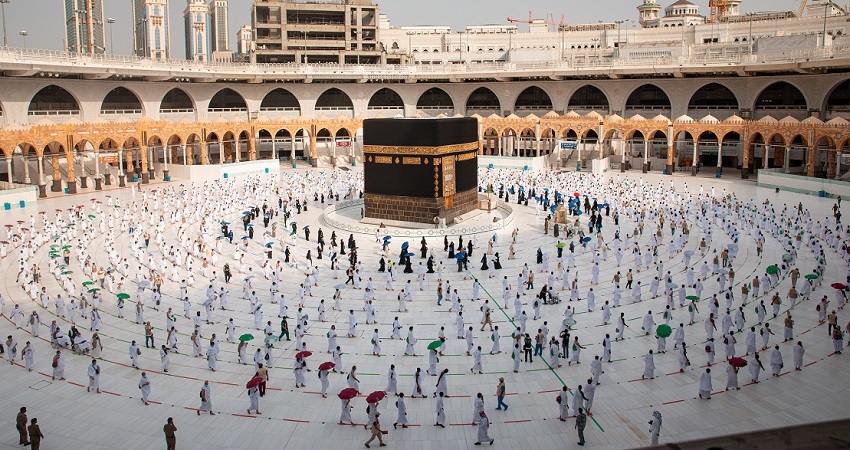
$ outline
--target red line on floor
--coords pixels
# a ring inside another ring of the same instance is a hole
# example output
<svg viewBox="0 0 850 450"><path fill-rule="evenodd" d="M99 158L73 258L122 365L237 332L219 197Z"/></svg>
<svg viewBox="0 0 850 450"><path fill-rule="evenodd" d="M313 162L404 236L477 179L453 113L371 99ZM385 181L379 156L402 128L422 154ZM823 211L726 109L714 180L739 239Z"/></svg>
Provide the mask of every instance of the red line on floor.
<svg viewBox="0 0 850 450"><path fill-rule="evenodd" d="M290 419L284 418L283 421L298 423L310 423L310 421L304 420Z"/></svg>
<svg viewBox="0 0 850 450"><path fill-rule="evenodd" d="M524 419L520 420L516 420L506 421L503 423L507 424L512 423L518 423L529 422L532 420L530 419Z"/></svg>
<svg viewBox="0 0 850 450"><path fill-rule="evenodd" d="M818 362L819 361L814 361L809 363L805 365L804 366L804 367L808 367Z"/></svg>
<svg viewBox="0 0 850 450"><path fill-rule="evenodd" d="M248 418L256 418L256 416L252 415L243 414L231 413L232 416L234 416Z"/></svg>
<svg viewBox="0 0 850 450"><path fill-rule="evenodd" d="M116 396L121 396L123 395L114 392L103 390L101 392Z"/></svg>
<svg viewBox="0 0 850 450"><path fill-rule="evenodd" d="M664 402L663 405L675 404L676 403L682 402L685 400L683 399L679 399L679 400Z"/></svg>

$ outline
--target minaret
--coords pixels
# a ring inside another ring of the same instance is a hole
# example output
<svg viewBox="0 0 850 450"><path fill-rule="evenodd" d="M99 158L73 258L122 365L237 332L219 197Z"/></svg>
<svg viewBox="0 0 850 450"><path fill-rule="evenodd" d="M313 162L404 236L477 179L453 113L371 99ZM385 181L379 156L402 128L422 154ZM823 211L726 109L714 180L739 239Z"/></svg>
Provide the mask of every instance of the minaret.
<svg viewBox="0 0 850 450"><path fill-rule="evenodd" d="M657 2L657 0L643 0L643 3L637 7L639 14L639 22L642 27L647 28L657 26L662 8Z"/></svg>
<svg viewBox="0 0 850 450"><path fill-rule="evenodd" d="M740 16L740 6L743 0L727 0L726 17L735 16Z"/></svg>

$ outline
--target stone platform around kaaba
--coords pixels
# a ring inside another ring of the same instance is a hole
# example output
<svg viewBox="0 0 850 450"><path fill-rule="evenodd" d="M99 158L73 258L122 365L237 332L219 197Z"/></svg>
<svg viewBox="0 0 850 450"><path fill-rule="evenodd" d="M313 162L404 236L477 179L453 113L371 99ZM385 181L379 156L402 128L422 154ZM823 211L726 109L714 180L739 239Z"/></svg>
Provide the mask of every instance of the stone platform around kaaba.
<svg viewBox="0 0 850 450"><path fill-rule="evenodd" d="M376 219L434 224L436 218L451 223L455 217L469 212L477 208L477 160L479 149L478 120L467 118L446 119L369 119L364 122L364 190L365 216Z"/></svg>

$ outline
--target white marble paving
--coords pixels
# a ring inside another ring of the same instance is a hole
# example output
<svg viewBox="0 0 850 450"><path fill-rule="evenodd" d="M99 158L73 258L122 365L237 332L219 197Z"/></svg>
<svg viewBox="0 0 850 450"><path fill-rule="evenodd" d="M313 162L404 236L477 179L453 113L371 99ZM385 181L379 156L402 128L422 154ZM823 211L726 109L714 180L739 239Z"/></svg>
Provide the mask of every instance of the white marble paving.
<svg viewBox="0 0 850 450"><path fill-rule="evenodd" d="M204 359L190 357L190 322L182 317L182 304L176 300L177 282L165 282L162 311L145 310L154 327L158 345L164 341L164 309L174 308L182 353L172 356L169 374L161 373L158 353L142 348L141 366L152 380L151 406L139 402L138 371L127 366L128 340L144 341L143 328L133 322L133 298L127 303L124 320L116 317L115 296L105 292L101 389L114 393L87 394L84 386L89 358L65 352L67 381L50 381L50 342L35 338L35 372L0 360L0 403L6 413L0 417L0 444L15 447L14 413L25 404L47 437L41 448L104 449L141 449L165 447L161 428L168 416L175 417L179 448L246 449L361 448L369 434L362 427L338 426L340 403L334 394L345 386L344 376L332 374L328 399L321 398L315 370L306 375L307 388L295 390L292 370L294 341L277 344L268 395L261 399L262 416L244 417L248 402L243 385L254 373L253 367L237 364L236 345L223 342L216 373L210 372ZM577 438L572 421L558 422L555 395L564 383L572 389L589 377L590 361L601 352L602 337L615 334L613 323L602 326L599 308L612 294L611 275L632 267L632 255L627 253L619 270L612 258L602 264L595 311L587 314L584 295L590 283L589 252L578 256L580 299L575 334L587 348L582 353L581 364L550 370L539 357L512 374L510 354L489 355L490 331L479 332L479 304L470 301L471 285L442 251L442 238L428 240L437 260L446 262L445 276L464 300L466 322L474 326L476 345L482 345L484 375L470 375L471 358L465 355L465 343L455 338L454 314L436 303L436 274L428 275L425 292L414 291L409 313L397 313L396 292L383 291L385 275L376 272L379 249L372 235L356 235L364 278L373 277L377 291L376 310L384 357L371 356L371 325L364 324L362 292L347 288L343 297L343 310L354 309L359 322L357 338L344 338L348 313L331 310L333 286L345 280L333 280L327 259L314 261L323 269L320 284L305 301L310 320L305 341L314 355L308 359L312 368L329 359L325 335L331 323L337 324L345 369L357 364L363 394L385 388L388 364L397 365L399 389L410 395L415 367L427 368L426 344L436 338L440 324L446 326L447 348L437 367L450 369L446 429L434 427L434 399L406 399L411 429L391 429L397 413L392 395L379 404L388 445L413 449L458 449L472 447L477 430L469 425L475 393L484 393L491 434L499 448L575 449ZM786 362L783 377L771 378L767 351L759 385L749 385L745 368L738 377L742 390L725 392L725 363L715 365L712 400L697 400L699 377L705 364L703 321L708 314L707 301L702 299L696 324L686 327L692 365L680 375L672 340L668 339L668 353L655 356L657 379L640 381L645 351L656 346L655 338L640 335L640 318L650 308L660 324L664 298L647 299L654 268L635 275L644 285L644 302L631 304L630 292L623 289L622 306L611 311L615 318L622 311L630 321L625 340L613 343L613 363L606 363L585 434L588 448L625 448L649 445L648 421L656 408L664 415L661 443L847 417L847 355L834 355L824 325L818 325L815 301L825 294L835 307L831 283L845 278L846 265L836 250L828 249L824 283L793 311L796 341L801 339L807 351L802 372L792 371L791 342L782 343L782 317L770 321ZM515 260L507 260L510 229L500 233L498 247L504 268L491 280L478 268L487 237L477 236L471 270L501 305L501 276L514 284L524 262L535 272L535 294L547 280L533 260L538 247L554 255L555 238L543 235L543 218L530 207L517 206L512 195L515 225L520 229ZM667 193L715 187L718 198L724 189L742 198L796 205L800 201L818 220L831 213L833 200L757 188L753 181L673 176L623 174L652 183L663 182ZM784 252L774 236L767 236L763 257L756 257L754 240L742 230L740 251L735 262L735 308L741 304L740 285L780 259ZM41 338L48 336L47 324L56 318L54 308L44 309L16 285L17 257L13 250L0 263L4 278L0 291L6 299L6 317L17 301L26 315L36 309L44 323ZM51 211L111 195L126 203L142 197L125 190L50 198L24 210L0 211L0 225L26 219L40 210ZM257 331L241 297L241 275L236 273L229 286L231 311L216 311L216 324L205 326L205 336L214 331L222 339L227 318L234 317L238 334ZM418 357L403 357L404 342L389 340L391 322L398 315L404 327L415 326ZM311 202L309 211L297 217L299 227L310 223L314 249L316 232L322 227L327 241L332 231L322 222L320 205ZM304 275L287 266L282 285L292 317L297 306L297 288ZM566 303L541 307L542 319L527 322L531 333L546 320L556 334ZM195 415L200 387L204 379L212 381L215 416ZM47 270L47 246L41 247L29 262L41 265L44 284L53 295L62 288ZM682 254L669 256L664 243L658 254L679 284L685 278ZM18 331L5 317L0 322L0 336L14 335L21 347L32 338L27 327ZM499 375L506 378L509 410L496 412L494 392ZM509 349L511 325L499 310L494 308L493 322L501 328L503 351ZM196 283L190 291L194 314L203 300L205 286L196 260ZM812 249L802 246L797 264L803 275L814 269ZM115 242L124 256L133 261L132 242L125 229ZM87 249L99 266L109 262L98 238ZM353 419L360 424L366 420L364 397L353 400ZM689 217L692 232L686 248L694 249L705 232ZM262 303L268 303L268 282L260 275L253 283ZM328 323L315 321L318 300L326 299ZM74 256L70 265L76 285L87 279ZM252 244L250 258L257 271L263 260L259 244ZM786 311L790 279L784 276L778 287ZM730 237L716 225L714 247L728 243ZM604 219L604 240L612 241L615 228L610 218ZM266 316L278 329L277 305L266 305ZM751 296L745 307L748 327L756 321ZM719 288L710 276L702 296L708 299ZM636 223L622 215L621 234L631 233ZM394 286L399 289L408 278L416 285L416 274L399 274ZM523 298L524 309L532 316L533 293ZM687 319L687 313L676 308L672 325ZM306 247L299 229L298 256L303 260ZM89 338L88 321L78 318L78 328ZM389 255L395 260L401 239L394 239ZM419 262L418 240L412 242L414 266ZM691 261L697 273L702 262L698 250ZM425 390L433 393L434 377L426 377ZM646 249L650 232L645 232L639 244ZM847 324L847 314L839 310L839 324ZM29 387L46 380L50 384L38 390ZM718 344L716 361L723 361L722 345ZM655 221L647 221L647 231L656 231ZM239 210L227 219L237 225ZM743 354L742 335L736 348ZM226 243L225 257L234 254ZM60 319L64 331L71 325ZM134 296L135 286L124 289Z"/></svg>

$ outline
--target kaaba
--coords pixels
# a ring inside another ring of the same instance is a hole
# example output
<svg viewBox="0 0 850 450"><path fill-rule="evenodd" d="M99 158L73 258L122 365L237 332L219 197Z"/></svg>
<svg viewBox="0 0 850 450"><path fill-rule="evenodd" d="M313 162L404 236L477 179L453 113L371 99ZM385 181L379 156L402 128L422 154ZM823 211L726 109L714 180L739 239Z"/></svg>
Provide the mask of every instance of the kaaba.
<svg viewBox="0 0 850 450"><path fill-rule="evenodd" d="M392 119L366 119L363 124L364 186L365 216L369 218L408 222L435 223L435 218L444 219L446 223L452 223L454 219L477 208L477 159L479 146L478 123L475 118Z"/></svg>

